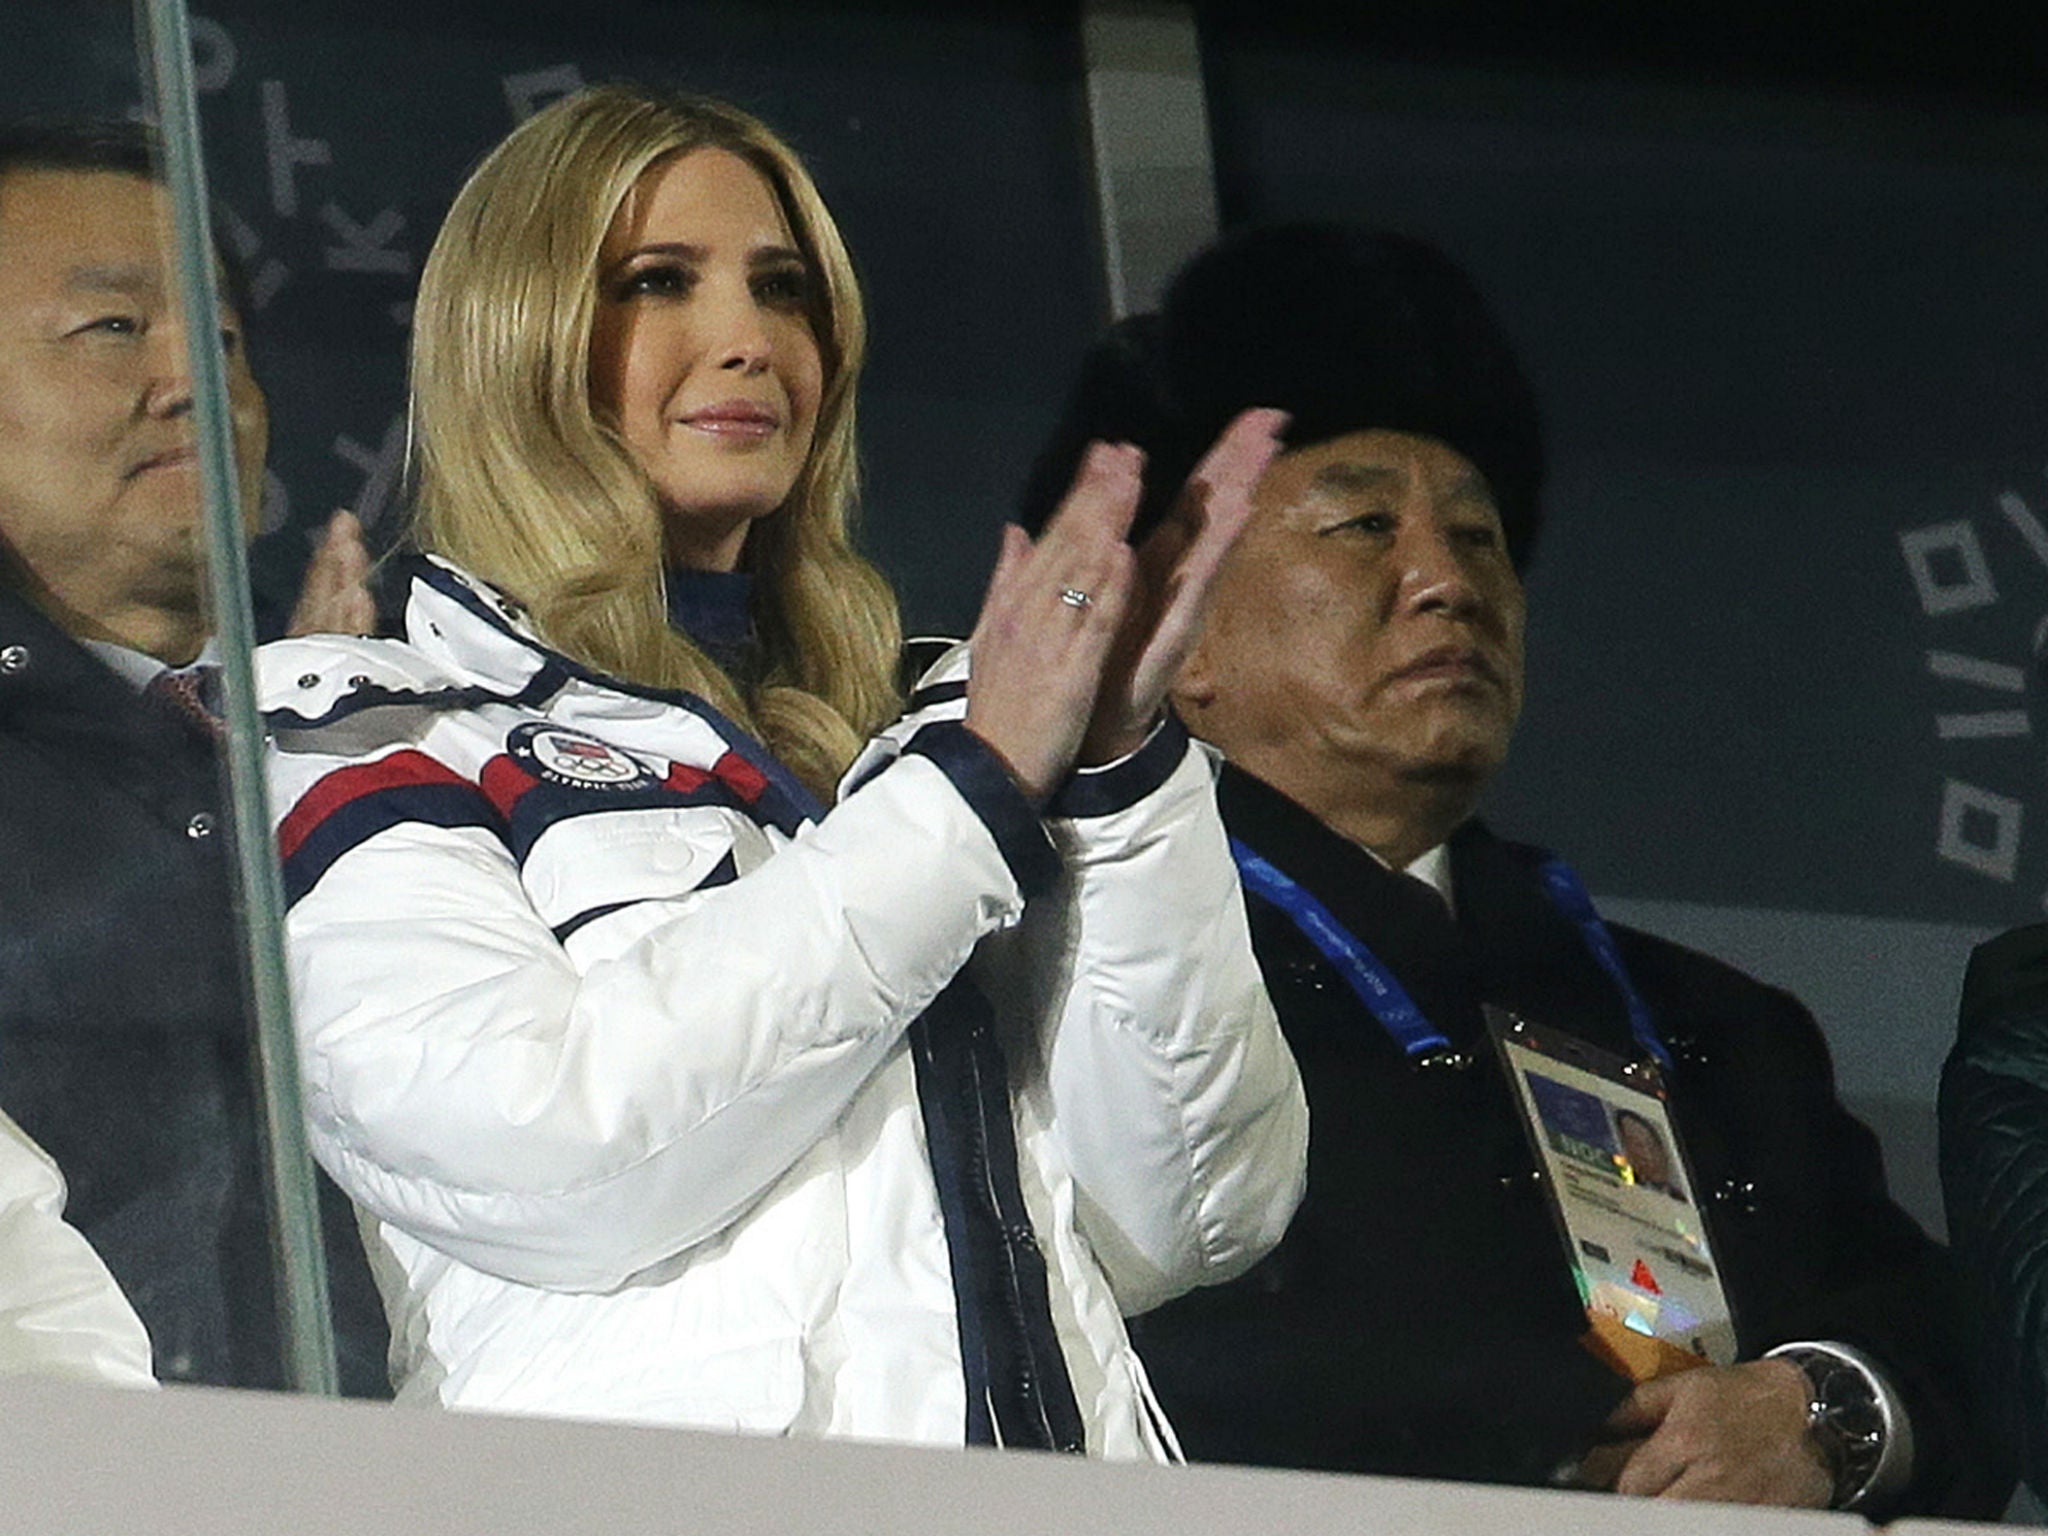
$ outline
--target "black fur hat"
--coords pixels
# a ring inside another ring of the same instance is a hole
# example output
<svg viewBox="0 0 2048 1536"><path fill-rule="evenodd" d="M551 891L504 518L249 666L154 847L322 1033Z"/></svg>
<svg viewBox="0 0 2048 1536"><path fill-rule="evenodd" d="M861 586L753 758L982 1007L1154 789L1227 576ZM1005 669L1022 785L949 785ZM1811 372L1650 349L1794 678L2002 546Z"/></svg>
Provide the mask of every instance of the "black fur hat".
<svg viewBox="0 0 2048 1536"><path fill-rule="evenodd" d="M1436 438L1462 454L1485 476L1503 521L1509 552L1519 570L1530 558L1539 525L1543 455L1535 399L1507 340L1469 278L1433 246L1406 236L1358 226L1318 223L1257 227L1226 237L1195 257L1176 276L1159 313L1119 321L1090 349L1056 430L1033 465L1019 517L1034 532L1051 515L1091 439L1131 441L1148 453L1141 530L1157 520L1207 447L1235 414L1254 405L1288 410L1287 446L1305 446L1358 430L1380 428Z"/></svg>

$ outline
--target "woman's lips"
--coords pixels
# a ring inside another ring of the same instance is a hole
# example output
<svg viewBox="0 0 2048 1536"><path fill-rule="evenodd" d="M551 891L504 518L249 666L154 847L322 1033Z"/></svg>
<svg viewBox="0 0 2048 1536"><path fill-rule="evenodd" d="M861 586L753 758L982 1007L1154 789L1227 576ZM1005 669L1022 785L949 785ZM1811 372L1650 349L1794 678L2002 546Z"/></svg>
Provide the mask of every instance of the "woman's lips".
<svg viewBox="0 0 2048 1536"><path fill-rule="evenodd" d="M757 441L773 435L781 425L780 416L768 408L745 402L726 402L689 412L681 420L692 429L722 438L745 441Z"/></svg>

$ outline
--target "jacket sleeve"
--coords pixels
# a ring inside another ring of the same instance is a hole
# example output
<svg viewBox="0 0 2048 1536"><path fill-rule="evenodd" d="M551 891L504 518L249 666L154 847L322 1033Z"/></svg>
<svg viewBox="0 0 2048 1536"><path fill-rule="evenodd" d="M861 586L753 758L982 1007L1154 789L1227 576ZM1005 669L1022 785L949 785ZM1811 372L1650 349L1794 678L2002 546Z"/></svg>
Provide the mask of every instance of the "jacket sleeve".
<svg viewBox="0 0 2048 1536"><path fill-rule="evenodd" d="M566 1290L603 1290L722 1230L823 1136L914 1018L966 960L979 937L1016 920L1024 893L989 824L932 757L907 754L769 858L765 835L730 808L653 806L550 829L520 858L472 781L434 750L447 734L489 729L462 711L423 726L393 707L385 741L368 751L338 749L370 726L279 736L270 758L274 807L286 825L289 962L313 1147L340 1185L374 1214L471 1266L524 1283ZM600 952L550 928L551 882L587 878L627 899L594 920L612 925ZM309 845L333 835L316 878L292 873ZM265 663L288 684L310 654L302 647Z"/></svg>
<svg viewBox="0 0 2048 1536"><path fill-rule="evenodd" d="M1816 1020L1796 999L1708 959L1617 928L1631 972L1649 997L1671 1000L1658 1018L1679 1061L1677 1118L1697 1163L1746 1354L1797 1341L1840 1342L1871 1356L1909 1415L1913 1442L1912 1475L1894 1512L1982 1518L2002 1510L2011 1482L1983 1434L1981 1401L1968 1378L1965 1303L1950 1250L1928 1237L1889 1195L1878 1138L1839 1100L1827 1043Z"/></svg>
<svg viewBox="0 0 2048 1536"><path fill-rule="evenodd" d="M1128 1316L1190 1289L1237 1276L1278 1243L1304 1191L1308 1113L1301 1085L1251 952L1240 885L1216 807L1210 762L1171 719L1138 754L1103 773L1077 773L1050 809L1067 871L1057 899L1033 904L1016 936L992 946L999 957L1011 949L1027 980L1006 989L1034 1000L1033 1067L1019 1076L1060 1146L1075 1182L1079 1223Z"/></svg>
<svg viewBox="0 0 2048 1536"><path fill-rule="evenodd" d="M23 1373L53 1375L132 1386L153 1386L150 1341L138 1317L87 1240L63 1219L64 1183L54 1163L8 1118L0 1114L0 1375Z"/></svg>
<svg viewBox="0 0 2048 1536"><path fill-rule="evenodd" d="M1972 1342L1976 1373L2000 1449L2017 1456L2022 1471L2036 1491L2048 1486L2048 1288L2048 924L2003 934L1974 951L1965 983L1958 1037L1943 1070L1939 1103L1941 1169L1950 1233L1977 1325Z"/></svg>

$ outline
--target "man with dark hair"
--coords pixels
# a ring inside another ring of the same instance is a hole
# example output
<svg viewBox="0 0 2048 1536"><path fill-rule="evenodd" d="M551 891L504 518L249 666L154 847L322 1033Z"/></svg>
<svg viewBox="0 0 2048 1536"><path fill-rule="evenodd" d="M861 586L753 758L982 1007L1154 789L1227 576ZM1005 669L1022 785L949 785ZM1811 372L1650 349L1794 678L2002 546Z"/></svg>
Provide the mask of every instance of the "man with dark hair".
<svg viewBox="0 0 2048 1536"><path fill-rule="evenodd" d="M1837 1101L1821 1032L1797 1001L1699 953L1601 921L1570 870L1543 851L1500 840L1472 812L1506 753L1522 702L1523 570L1537 539L1544 460L1534 400L1512 350L1467 277L1427 244L1374 230L1306 224L1250 231L1220 242L1182 269L1159 313L1121 323L1093 352L1025 497L1027 527L1090 438L1127 438L1145 450L1153 518L1217 423L1250 404L1287 409L1292 422L1214 589L1208 625L1173 695L1190 730L1222 750L1219 800L1249 889L1254 942L1312 1104L1309 1192L1281 1248L1244 1278L1137 1318L1132 1331L1170 1417L1196 1458L1865 1510L1995 1514L2008 1486L1978 1452L1964 1399L1945 1256L1886 1195L1877 1142ZM1690 1168L1672 1172L1703 1210L1733 1323L1734 1360L1631 1381L1582 1344L1590 1319L1483 1004L1565 1033L1619 1062L1658 1061Z"/></svg>
<svg viewBox="0 0 2048 1536"><path fill-rule="evenodd" d="M201 695L209 632L201 600L200 505L185 327L167 257L168 205L144 130L123 123L0 130L0 784L0 1108L55 1160L69 1186L68 1216L106 1263L147 1327L163 1379L254 1386L282 1385L239 945L228 878L215 731ZM253 514L260 493L268 420L231 308L227 339L230 402L243 505ZM329 597L295 616L299 629L367 624L354 529L335 524L308 587ZM349 1315L351 1384L372 1391L381 1373L367 1272L344 1215L336 1290Z"/></svg>

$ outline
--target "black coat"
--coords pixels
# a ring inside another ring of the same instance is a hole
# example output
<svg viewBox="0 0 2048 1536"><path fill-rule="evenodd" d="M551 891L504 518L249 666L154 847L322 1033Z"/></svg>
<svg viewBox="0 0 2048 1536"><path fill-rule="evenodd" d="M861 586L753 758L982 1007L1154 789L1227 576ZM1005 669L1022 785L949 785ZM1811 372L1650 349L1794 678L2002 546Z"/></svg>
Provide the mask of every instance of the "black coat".
<svg viewBox="0 0 2048 1536"><path fill-rule="evenodd" d="M1473 1060L1466 1071L1414 1067L1316 950L1277 909L1250 899L1254 944L1308 1091L1311 1127L1308 1195L1281 1247L1241 1280L1178 1301L1135 1322L1134 1334L1166 1408L1194 1458L1535 1485L1585 1444L1627 1389L1576 1343L1586 1323L1518 1114L1485 1033L1479 1005L1487 1001L1635 1056L1622 999L1573 924L1546 899L1533 871L1541 856L1468 822L1449 844L1458 917L1422 882L1389 870L1259 781L1226 769L1220 795L1227 827L1317 897L1395 972L1430 1020ZM1947 1256L1887 1197L1876 1139L1838 1104L1821 1032L1797 1001L1701 954L1617 926L1624 961L1676 1059L1672 1101L1747 1356L1789 1339L1832 1339L1867 1348L1905 1392L1921 1447L1911 1508L1995 1515L2010 1484L1971 1453Z"/></svg>
<svg viewBox="0 0 2048 1536"><path fill-rule="evenodd" d="M2038 1494L2048 1489L2048 1228L2048 925L2034 925L2001 935L1973 952L1964 985L1957 1040L1944 1067L1939 1105L1942 1177L1951 1233L1981 1318L1977 1355L1981 1384L1997 1410L1999 1440L2018 1455L2028 1481Z"/></svg>
<svg viewBox="0 0 2048 1536"><path fill-rule="evenodd" d="M258 1156L251 1039L230 895L224 787L210 742L176 716L160 711L19 596L0 588L0 1107L56 1160L68 1183L67 1217L98 1250L147 1327L161 1379L264 1388L283 1384L271 1258ZM347 1389L386 1396L382 1317L346 1204L329 1185L322 1196Z"/></svg>

